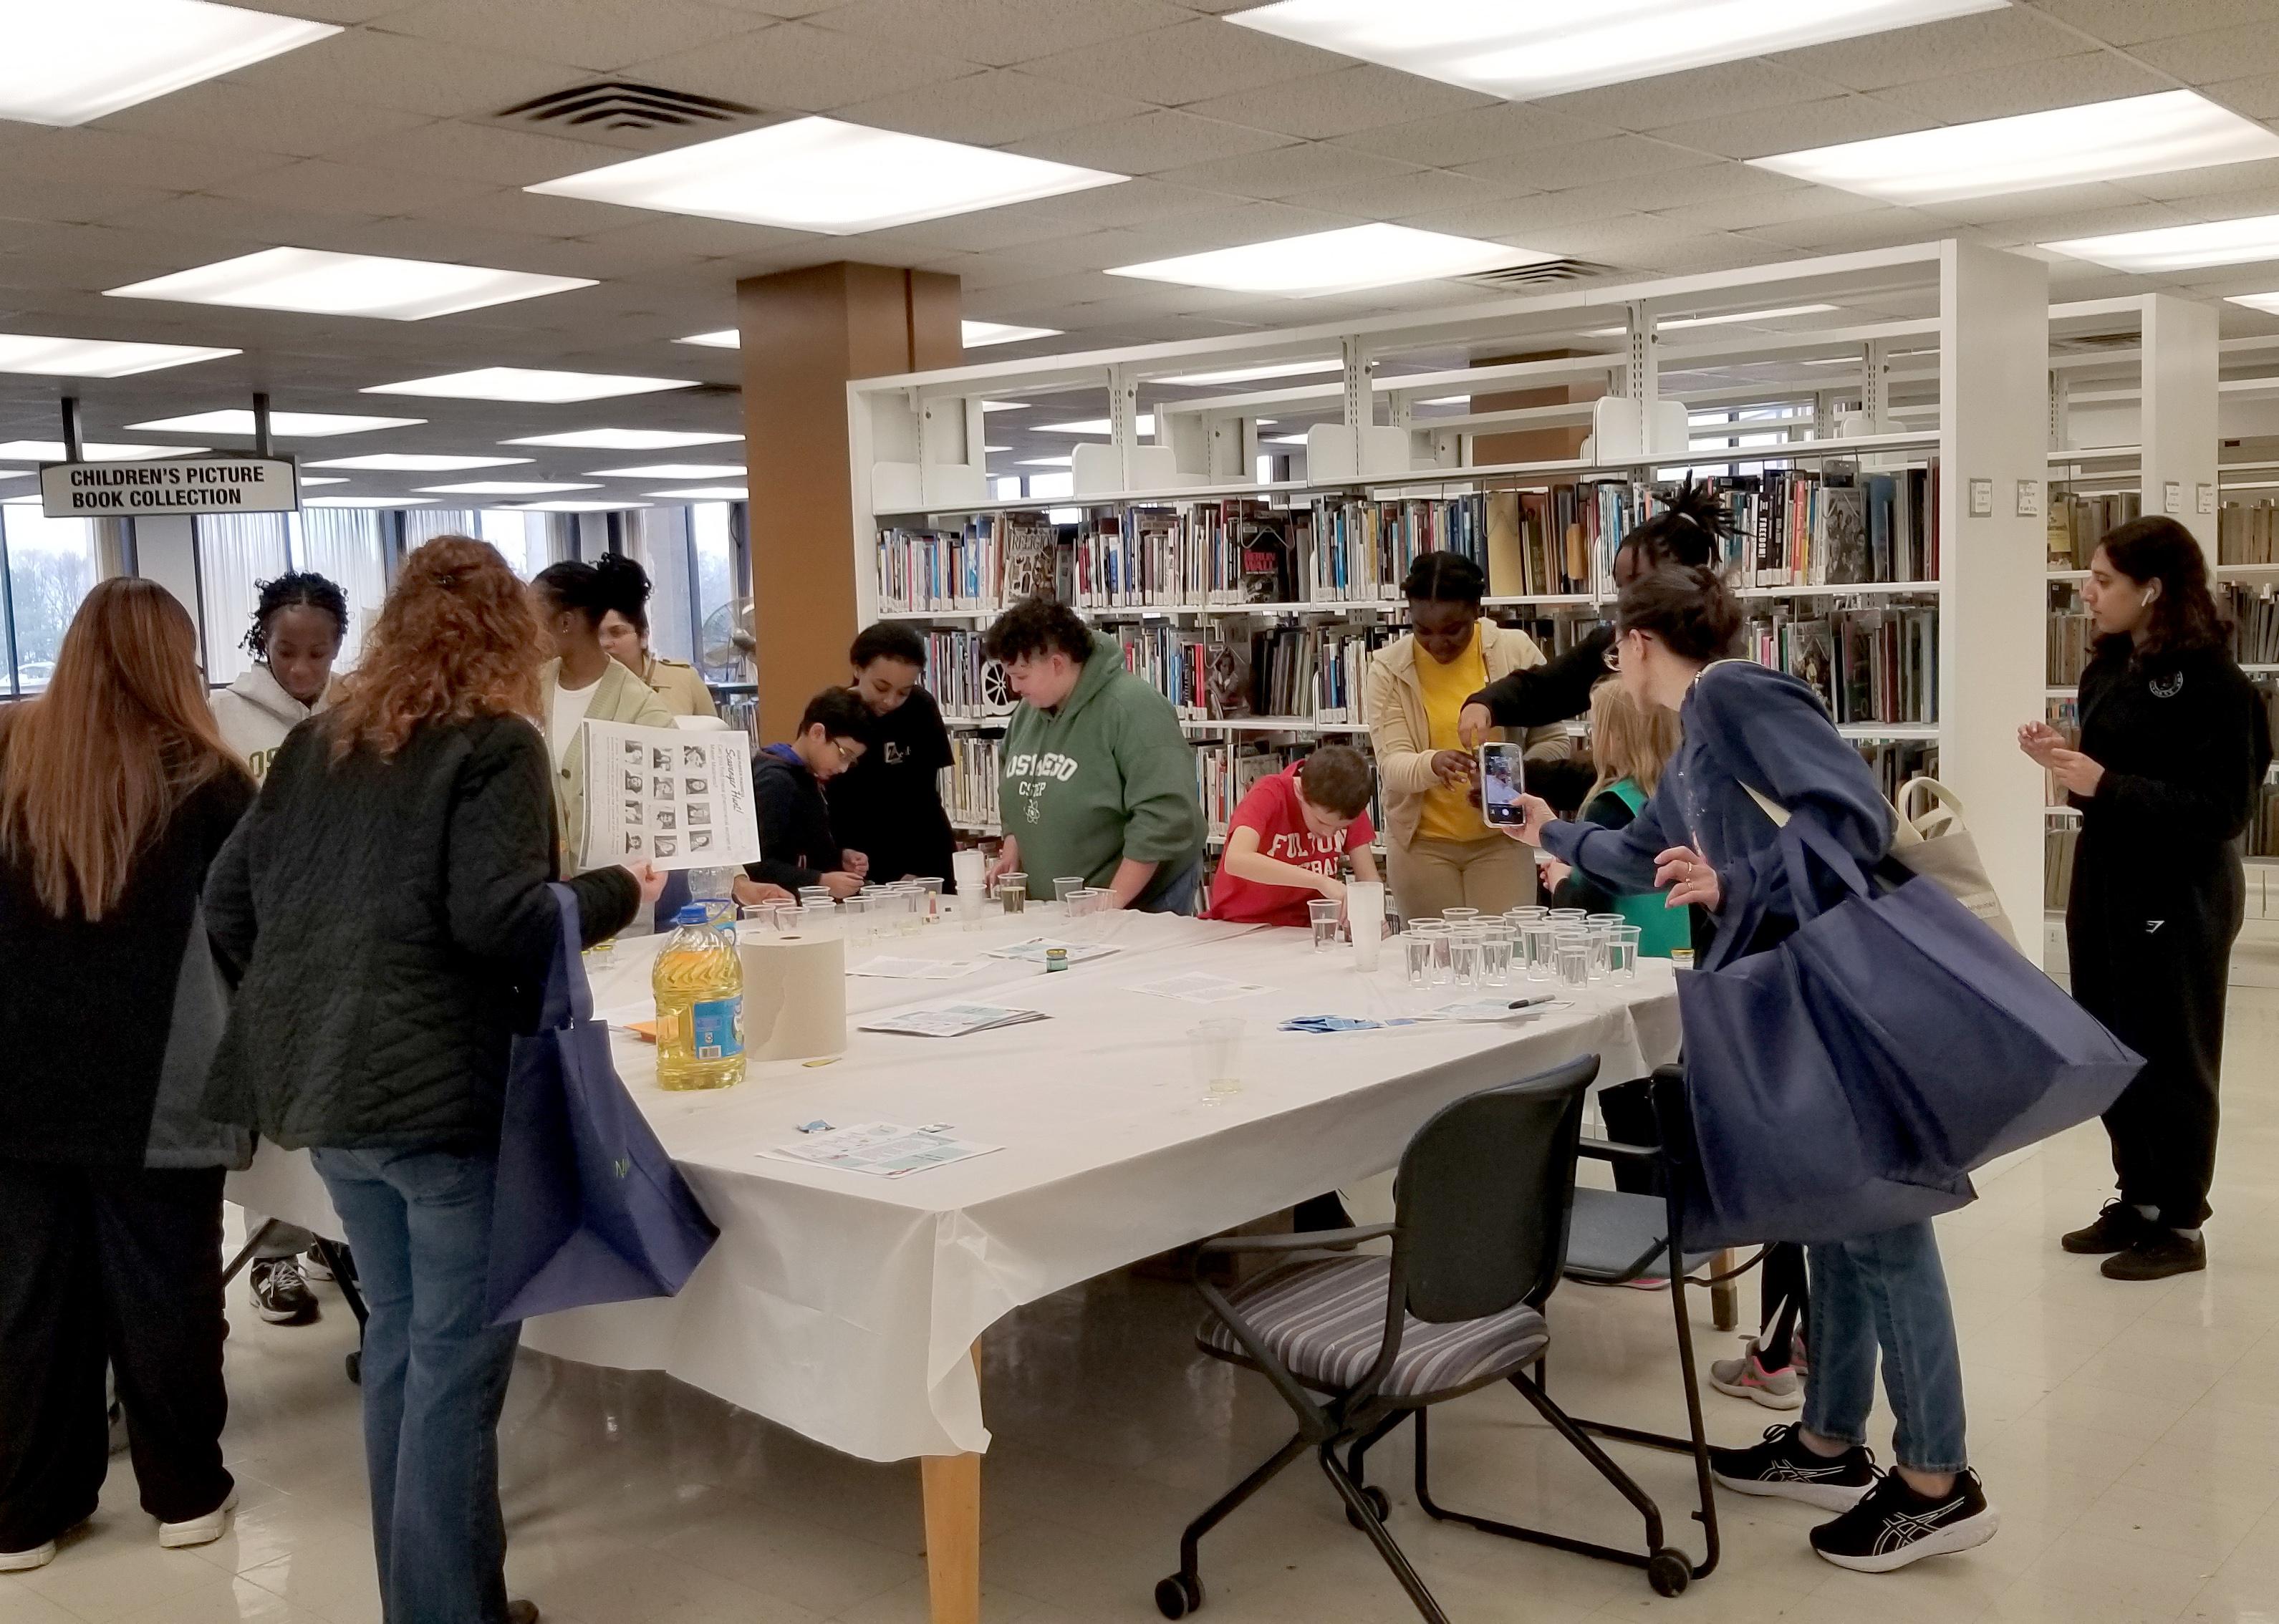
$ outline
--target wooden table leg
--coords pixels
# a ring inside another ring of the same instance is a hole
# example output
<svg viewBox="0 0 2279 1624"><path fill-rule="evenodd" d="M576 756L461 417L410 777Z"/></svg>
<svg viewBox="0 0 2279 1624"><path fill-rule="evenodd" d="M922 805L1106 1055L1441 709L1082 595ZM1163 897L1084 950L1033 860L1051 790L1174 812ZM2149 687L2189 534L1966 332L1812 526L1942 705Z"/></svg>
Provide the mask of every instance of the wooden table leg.
<svg viewBox="0 0 2279 1624"><path fill-rule="evenodd" d="M981 1455L970 1453L920 1459L932 1624L980 1624L980 1524ZM979 1367L978 1342L971 1351L978 1378Z"/></svg>
<svg viewBox="0 0 2279 1624"><path fill-rule="evenodd" d="M1738 1289L1735 1280L1724 1279L1711 1286L1714 1328L1722 1332L1734 1330L1738 1323ZM1711 1272L1713 1275L1728 1275L1739 1263L1738 1254L1732 1248L1717 1252L1712 1262Z"/></svg>

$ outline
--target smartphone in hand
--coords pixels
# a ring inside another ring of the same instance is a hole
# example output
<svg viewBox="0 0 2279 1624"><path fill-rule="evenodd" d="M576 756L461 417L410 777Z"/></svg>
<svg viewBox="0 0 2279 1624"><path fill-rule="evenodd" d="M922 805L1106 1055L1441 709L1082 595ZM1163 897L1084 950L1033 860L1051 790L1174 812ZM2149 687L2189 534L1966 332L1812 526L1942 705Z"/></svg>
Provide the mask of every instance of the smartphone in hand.
<svg viewBox="0 0 2279 1624"><path fill-rule="evenodd" d="M1490 741L1477 747L1477 778L1484 818L1490 826L1519 826L1526 818L1518 799L1525 788L1523 747L1514 743Z"/></svg>

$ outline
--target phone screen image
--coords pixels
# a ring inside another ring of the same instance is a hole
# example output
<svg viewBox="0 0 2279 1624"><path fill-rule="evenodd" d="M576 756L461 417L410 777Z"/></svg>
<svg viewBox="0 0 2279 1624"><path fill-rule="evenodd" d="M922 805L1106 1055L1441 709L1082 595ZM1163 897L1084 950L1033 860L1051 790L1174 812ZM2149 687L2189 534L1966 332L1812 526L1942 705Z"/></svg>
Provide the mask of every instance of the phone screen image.
<svg viewBox="0 0 2279 1624"><path fill-rule="evenodd" d="M1478 746L1477 758L1483 815L1489 824L1517 826L1525 821L1518 799L1524 789L1523 757L1520 747L1509 743L1492 742Z"/></svg>

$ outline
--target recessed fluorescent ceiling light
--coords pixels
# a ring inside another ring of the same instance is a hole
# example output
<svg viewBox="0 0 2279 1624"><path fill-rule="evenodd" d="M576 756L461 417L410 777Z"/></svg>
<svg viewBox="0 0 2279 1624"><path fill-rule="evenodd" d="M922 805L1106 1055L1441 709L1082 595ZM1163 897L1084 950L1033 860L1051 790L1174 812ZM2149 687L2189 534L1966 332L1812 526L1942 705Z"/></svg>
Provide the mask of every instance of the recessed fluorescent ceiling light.
<svg viewBox="0 0 2279 1624"><path fill-rule="evenodd" d="M281 247L105 291L106 295L407 321L419 320L595 285L593 280L426 261Z"/></svg>
<svg viewBox="0 0 2279 1624"><path fill-rule="evenodd" d="M743 464L693 463L661 463L628 467L587 471L592 478L661 478L670 479L704 479L740 478L747 472Z"/></svg>
<svg viewBox="0 0 2279 1624"><path fill-rule="evenodd" d="M1556 255L1388 224L1376 223L1112 268L1108 274L1228 290L1308 297L1477 273L1493 269L1537 264L1557 258Z"/></svg>
<svg viewBox="0 0 2279 1624"><path fill-rule="evenodd" d="M740 329L724 329L716 331L685 336L672 341L692 345L733 349L740 348Z"/></svg>
<svg viewBox="0 0 2279 1624"><path fill-rule="evenodd" d="M602 428L518 438L501 442L506 444L632 451L661 450L740 441L744 437L740 433L729 433L615 428Z"/></svg>
<svg viewBox="0 0 2279 1624"><path fill-rule="evenodd" d="M1808 303L1800 305L1687 317L1658 318L1654 330L1663 332L1703 326L1734 324L1832 311L1839 307L1830 303ZM1618 326L1583 331L1582 336L1623 336L1627 327Z"/></svg>
<svg viewBox="0 0 2279 1624"><path fill-rule="evenodd" d="M1023 460L1017 465L1025 467L1053 468L1067 468L1072 466L1073 456L1060 456Z"/></svg>
<svg viewBox="0 0 2279 1624"><path fill-rule="evenodd" d="M605 166L528 187L530 192L834 235L852 234L1117 183L1127 176L817 117L808 117Z"/></svg>
<svg viewBox="0 0 2279 1624"><path fill-rule="evenodd" d="M1111 432L1108 418L1039 425L1035 432L1088 435L1106 435ZM1135 431L1141 435L1153 434L1155 428L1155 418L1151 413L1140 413L1135 418Z"/></svg>
<svg viewBox="0 0 2279 1624"><path fill-rule="evenodd" d="M54 126L76 126L342 32L337 26L196 0L67 0L66 4L9 5L7 51L0 60L0 119Z"/></svg>
<svg viewBox="0 0 2279 1624"><path fill-rule="evenodd" d="M1508 99L1521 100L1640 79L1972 13L2002 9L2007 0L1410 0L1391 6L1379 0L1282 0L1226 19L1239 26Z"/></svg>
<svg viewBox="0 0 2279 1624"><path fill-rule="evenodd" d="M533 481L489 480L419 487L422 491L437 494L494 495L529 495L600 487L589 483Z"/></svg>
<svg viewBox="0 0 2279 1624"><path fill-rule="evenodd" d="M521 402L572 402L696 387L696 380L500 366L408 380L362 389L362 393L487 400Z"/></svg>
<svg viewBox="0 0 2279 1624"><path fill-rule="evenodd" d="M748 499L748 488L744 486L730 485L712 485L653 491L646 494L656 497L703 500L744 501Z"/></svg>
<svg viewBox="0 0 2279 1624"><path fill-rule="evenodd" d="M1899 204L1917 205L2266 159L2279 156L2279 135L2190 91L2181 89L1867 140L1752 159L1754 166Z"/></svg>
<svg viewBox="0 0 2279 1624"><path fill-rule="evenodd" d="M2279 215L2265 215L2042 243L2042 249L2129 272L2156 273L2279 258Z"/></svg>
<svg viewBox="0 0 2279 1624"><path fill-rule="evenodd" d="M299 438L316 438L422 425L425 419L306 412L279 411L271 413L270 425L272 434ZM256 433L255 413L245 410L227 409L130 424L126 426L137 430L250 436Z"/></svg>
<svg viewBox="0 0 2279 1624"><path fill-rule="evenodd" d="M335 476L316 476L300 475L297 483L303 487L330 486L350 482L346 477Z"/></svg>
<svg viewBox="0 0 2279 1624"><path fill-rule="evenodd" d="M510 504L513 510L559 512L613 511L646 508L652 505L645 502L556 500Z"/></svg>
<svg viewBox="0 0 2279 1624"><path fill-rule="evenodd" d="M966 349L1063 335L1064 330L1026 326L984 321L964 320L961 322L963 345Z"/></svg>
<svg viewBox="0 0 2279 1624"><path fill-rule="evenodd" d="M150 458L197 455L210 449L202 446L170 446L83 441L81 456L87 460L145 460ZM14 440L0 444L0 461L23 460L53 462L65 460L65 448L60 441Z"/></svg>
<svg viewBox="0 0 2279 1624"><path fill-rule="evenodd" d="M2225 301L2265 312L2279 314L2279 291L2267 293L2228 296Z"/></svg>
<svg viewBox="0 0 2279 1624"><path fill-rule="evenodd" d="M449 471L530 463L535 460L528 457L403 453L377 453L313 462L308 467L401 471Z"/></svg>
<svg viewBox="0 0 2279 1624"><path fill-rule="evenodd" d="M303 506L323 507L394 509L418 505L432 505L439 499L424 496L399 497L368 496L328 496L304 498Z"/></svg>
<svg viewBox="0 0 2279 1624"><path fill-rule="evenodd" d="M241 354L239 349L0 333L0 372L111 379Z"/></svg>
<svg viewBox="0 0 2279 1624"><path fill-rule="evenodd" d="M1186 374L1163 379L1165 383L1183 385L1210 385L1231 384L1271 379L1340 372L1344 367L1342 360L1331 358L1266 364L1221 371Z"/></svg>

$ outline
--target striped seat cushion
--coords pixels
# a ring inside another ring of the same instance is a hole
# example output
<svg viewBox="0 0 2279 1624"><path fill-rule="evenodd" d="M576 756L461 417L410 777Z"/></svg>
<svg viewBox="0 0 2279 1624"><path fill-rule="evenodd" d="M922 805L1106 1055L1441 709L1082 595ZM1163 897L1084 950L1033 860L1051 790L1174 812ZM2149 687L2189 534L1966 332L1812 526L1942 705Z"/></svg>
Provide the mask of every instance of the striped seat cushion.
<svg viewBox="0 0 2279 1624"><path fill-rule="evenodd" d="M1323 1390L1341 1392L1365 1376L1379 1353L1386 1313L1389 1261L1382 1257L1359 1256L1283 1264L1231 1291L1229 1300L1269 1349L1303 1384ZM1439 1325L1408 1318L1394 1365L1378 1391L1389 1397L1418 1398L1457 1390L1501 1378L1533 1361L1550 1338L1540 1314L1523 1305L1485 1318ZM1247 1357L1230 1329L1214 1315L1197 1332L1200 1346L1217 1357L1247 1362Z"/></svg>

